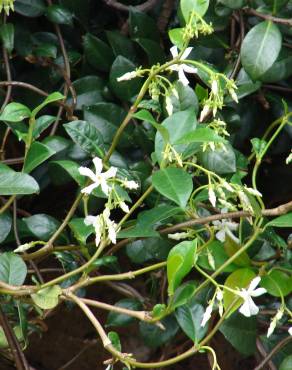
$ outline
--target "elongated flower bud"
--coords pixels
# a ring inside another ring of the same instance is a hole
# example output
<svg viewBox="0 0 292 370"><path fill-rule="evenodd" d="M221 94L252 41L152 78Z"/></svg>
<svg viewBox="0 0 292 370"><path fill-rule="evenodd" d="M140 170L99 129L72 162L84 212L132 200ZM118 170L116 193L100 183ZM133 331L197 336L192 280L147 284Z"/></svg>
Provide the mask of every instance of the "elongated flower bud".
<svg viewBox="0 0 292 370"><path fill-rule="evenodd" d="M8 16L10 11L10 10L14 11L14 0L0 0L0 12L4 9L5 12Z"/></svg>

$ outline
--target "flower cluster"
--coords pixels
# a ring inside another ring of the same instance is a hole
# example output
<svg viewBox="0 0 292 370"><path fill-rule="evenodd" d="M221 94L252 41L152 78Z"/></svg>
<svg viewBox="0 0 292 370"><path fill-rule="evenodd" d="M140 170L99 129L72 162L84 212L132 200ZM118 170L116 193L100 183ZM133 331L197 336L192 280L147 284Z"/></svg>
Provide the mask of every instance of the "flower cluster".
<svg viewBox="0 0 292 370"><path fill-rule="evenodd" d="M10 10L14 11L14 0L0 0L0 13L1 13L3 9L8 16L10 12Z"/></svg>
<svg viewBox="0 0 292 370"><path fill-rule="evenodd" d="M178 72L179 81L185 86L186 86L190 83L185 75L185 73L195 74L199 71L195 68L183 63L179 63L177 64L172 65L168 68L172 71L174 71ZM179 59L178 61L182 61L186 59L192 51L192 47L188 47L182 54ZM174 59L178 58L179 55L177 46L173 46L170 50L171 53L173 58Z"/></svg>
<svg viewBox="0 0 292 370"><path fill-rule="evenodd" d="M193 10L190 14L189 20L184 29L183 34L183 40L187 43L194 37L198 38L198 37L200 33L203 35L208 35L212 33L213 32L213 28L211 24L206 23L202 17L194 11Z"/></svg>
<svg viewBox="0 0 292 370"><path fill-rule="evenodd" d="M106 172L102 172L103 168L103 164L101 158L95 157L93 161L95 172L86 167L80 167L79 172L80 174L89 178L93 182L80 191L87 196L91 194L93 190L99 187L108 198L104 211L97 216L87 215L84 221L86 225L93 225L95 232L95 242L97 247L101 240L106 238L108 236L112 243L116 243L116 234L118 230L118 225L110 219L110 212L113 208L120 207L125 213L129 213L129 207L119 195L114 184L116 183L130 190L136 190L139 186L135 181L124 179L120 179L116 178L117 172L117 168L111 166Z"/></svg>

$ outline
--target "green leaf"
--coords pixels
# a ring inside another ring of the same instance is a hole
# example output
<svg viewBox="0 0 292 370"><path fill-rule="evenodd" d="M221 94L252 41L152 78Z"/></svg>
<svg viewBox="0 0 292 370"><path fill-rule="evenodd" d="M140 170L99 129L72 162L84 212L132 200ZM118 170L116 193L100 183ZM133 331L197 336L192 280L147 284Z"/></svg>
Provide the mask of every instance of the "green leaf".
<svg viewBox="0 0 292 370"><path fill-rule="evenodd" d="M135 96L139 93L142 83L141 78L138 77L127 81L122 81L118 82L117 79L126 73L136 70L136 66L132 62L126 58L122 56L118 56L112 65L110 73L110 86L115 95L120 99L129 101Z"/></svg>
<svg viewBox="0 0 292 370"><path fill-rule="evenodd" d="M25 280L27 273L27 269L26 265L20 256L11 252L6 252L1 254L0 255L0 281L4 282L11 285L19 286L23 284Z"/></svg>
<svg viewBox="0 0 292 370"><path fill-rule="evenodd" d="M160 193L177 204L182 208L186 207L188 200L192 192L193 188L192 176L182 169L172 167L168 167L168 168L160 170L154 173L152 177L152 182L155 189Z"/></svg>
<svg viewBox="0 0 292 370"><path fill-rule="evenodd" d="M94 156L98 155L103 158L103 154L102 147L103 141L101 133L98 131L94 125L86 121L76 120L78 121L73 121L63 125L66 131L73 141L81 147L85 151L93 155Z"/></svg>
<svg viewBox="0 0 292 370"><path fill-rule="evenodd" d="M219 0L219 3L221 3L227 7L228 7L232 9L238 9L243 7L246 1L247 0Z"/></svg>
<svg viewBox="0 0 292 370"><path fill-rule="evenodd" d="M121 326L126 326L134 322L135 322L135 318L125 314L121 314L113 311L111 311L108 316L106 323L107 328L108 327ZM126 298L119 301L115 304L115 306L125 308L131 310L137 311L141 309L141 307L142 307L140 302L134 299L128 298Z"/></svg>
<svg viewBox="0 0 292 370"><path fill-rule="evenodd" d="M84 108L84 119L89 122L96 127L101 134L104 142L110 145L116 132L121 123L125 119L126 114L125 110L116 104L100 102L90 106ZM133 145L133 128L129 125L124 131L121 137L117 146L118 149L122 148L126 148Z"/></svg>
<svg viewBox="0 0 292 370"><path fill-rule="evenodd" d="M168 308L170 310L174 310L179 307L187 303L188 301L193 295L197 286L196 282L191 281L183 284L176 289L174 294L173 297L171 297Z"/></svg>
<svg viewBox="0 0 292 370"><path fill-rule="evenodd" d="M226 339L231 343L233 347L241 353L247 356L255 353L256 348L256 344L257 328L256 317L252 317L248 318L236 312L228 318L223 322L219 329Z"/></svg>
<svg viewBox="0 0 292 370"><path fill-rule="evenodd" d="M24 16L29 17L38 17L44 14L44 13L46 9L45 1L43 0L16 0L14 3L14 7L16 12Z"/></svg>
<svg viewBox="0 0 292 370"><path fill-rule="evenodd" d="M284 80L286 79L292 75L292 54L290 50L291 49L283 48L282 49L277 59L273 65L260 77L261 81L268 83L278 82L279 81Z"/></svg>
<svg viewBox="0 0 292 370"><path fill-rule="evenodd" d="M66 97L60 93L58 92L54 92L52 93L46 97L46 99L33 110L31 116L34 117L37 115L40 110L49 104L50 104L57 101L62 100Z"/></svg>
<svg viewBox="0 0 292 370"><path fill-rule="evenodd" d="M277 227L281 228L292 227L292 212L289 213L284 215L282 215L268 222L265 226L265 228L270 227Z"/></svg>
<svg viewBox="0 0 292 370"><path fill-rule="evenodd" d="M136 38L135 40L141 47L145 52L147 54L148 60L148 64L151 65L159 63L162 64L165 62L165 55L161 47L157 41L154 41L150 39L144 38Z"/></svg>
<svg viewBox="0 0 292 370"><path fill-rule="evenodd" d="M241 245L235 242L232 238L227 235L224 243L224 248L228 256L231 257L237 252L241 249ZM246 252L242 252L241 255L234 260L233 263L239 266L250 266L251 262L249 257L247 253Z"/></svg>
<svg viewBox="0 0 292 370"><path fill-rule="evenodd" d="M166 343L172 339L176 334L179 328L176 320L173 316L169 315L165 319L161 320L161 324L163 325L164 329L162 329L156 325L144 322L140 322L139 327L141 336L147 346L151 348L156 348Z"/></svg>
<svg viewBox="0 0 292 370"><path fill-rule="evenodd" d="M135 48L134 49L134 44L131 40L120 33L121 32L115 31L106 31L106 34L107 38L116 57L120 55L125 57L133 61L135 61L136 57Z"/></svg>
<svg viewBox="0 0 292 370"><path fill-rule="evenodd" d="M196 129L197 123L196 113L193 108L188 110L180 112L175 113L163 121L164 122L160 125L167 130L169 134L169 142L173 147L177 153L181 154L183 158L185 158L197 152L200 148L201 144L196 143L186 144L175 144L181 138L188 133ZM155 138L155 153L159 163L163 160L163 152L165 148L166 143L164 138L159 131L157 132Z"/></svg>
<svg viewBox="0 0 292 370"><path fill-rule="evenodd" d="M184 45L184 37L183 39L184 32L184 28L177 28L169 30L168 35L169 33L169 37L172 43L178 47L179 49L183 49Z"/></svg>
<svg viewBox="0 0 292 370"><path fill-rule="evenodd" d="M282 36L277 26L271 21L264 21L253 27L247 34L244 39L241 49L241 61L245 70L253 80L257 80L273 65L277 58L281 49L282 43Z"/></svg>
<svg viewBox="0 0 292 370"><path fill-rule="evenodd" d="M19 172L16 172L11 169L3 168L1 165L0 170L0 195L24 195L38 193L39 191L39 187L37 183L34 178L27 174Z"/></svg>
<svg viewBox="0 0 292 370"><path fill-rule="evenodd" d="M197 14L203 17L207 11L209 6L209 0L181 0L180 3L180 9L184 18L186 23L188 22L190 16L192 11L193 11Z"/></svg>
<svg viewBox="0 0 292 370"><path fill-rule="evenodd" d="M110 68L114 59L114 56L110 47L106 43L89 33L84 36L83 42L84 50L86 58L89 64L94 68L101 71L109 71Z"/></svg>
<svg viewBox="0 0 292 370"><path fill-rule="evenodd" d="M12 224L12 220L9 214L7 213L3 213L1 214L0 215L0 243L2 243L6 238L9 234L11 229Z"/></svg>
<svg viewBox="0 0 292 370"><path fill-rule="evenodd" d="M138 216L137 222L135 226L128 230L122 231L118 234L118 238L131 237L140 237L159 236L158 232L153 230L158 227L163 221L168 219L173 216L181 212L180 208L167 205L160 205L150 210L141 212Z"/></svg>
<svg viewBox="0 0 292 370"><path fill-rule="evenodd" d="M225 149L217 149L213 150L209 149L209 148L199 154L199 158L202 165L209 170L219 174L235 173L236 169L236 159L235 154L231 145L225 145Z"/></svg>
<svg viewBox="0 0 292 370"><path fill-rule="evenodd" d="M25 159L23 171L27 173L29 173L38 166L46 160L56 153L56 152L47 146L39 142L34 142L29 149L29 150Z"/></svg>
<svg viewBox="0 0 292 370"><path fill-rule="evenodd" d="M39 214L24 218L22 219L31 233L37 238L40 240L42 240L46 241L50 238L60 225L60 224L61 223L51 216L44 214Z"/></svg>
<svg viewBox="0 0 292 370"><path fill-rule="evenodd" d="M285 273L281 271L276 270L272 270L270 273L262 277L261 284L261 286L267 290L267 292L273 296L278 297L289 295L292 290L291 282L289 276Z"/></svg>
<svg viewBox="0 0 292 370"><path fill-rule="evenodd" d="M164 261L167 257L169 251L173 244L169 240L156 237L158 238L150 238L139 240L134 241L126 245L126 253L127 255L133 263L140 264L153 260L154 261Z"/></svg>
<svg viewBox="0 0 292 370"><path fill-rule="evenodd" d="M183 85L180 81L176 81L174 85L174 87L177 93L178 97L173 94L173 92L170 96L171 102L173 106L173 113L193 109L197 115L199 108L199 104L198 99L194 91L191 87L187 85L187 86Z"/></svg>
<svg viewBox="0 0 292 370"><path fill-rule="evenodd" d="M246 288L248 287L250 283L256 275L253 270L247 268L243 268L235 271L231 273L225 281L224 285L232 289L242 288ZM224 290L224 304L225 310L229 309L229 308L233 302L238 296L231 292L227 290ZM231 311L232 312L233 312L243 303L243 299L239 298L237 302L233 307Z"/></svg>
<svg viewBox="0 0 292 370"><path fill-rule="evenodd" d="M178 244L172 248L168 256L167 261L167 267L168 289L168 294L173 295L175 290L180 284L182 280L191 270L193 266L195 261L197 245L196 240L192 241L185 241Z"/></svg>
<svg viewBox="0 0 292 370"><path fill-rule="evenodd" d="M8 347L9 347L8 341L7 340L3 329L1 325L0 330L0 349L4 349ZM23 334L20 326L15 326L13 329L14 333L19 342L23 341Z"/></svg>
<svg viewBox="0 0 292 370"><path fill-rule="evenodd" d="M84 218L73 218L69 223L69 227L70 227L73 233L75 238L83 245L85 245L88 237L93 233L94 233L94 227L91 225L86 225L84 222Z"/></svg>
<svg viewBox="0 0 292 370"><path fill-rule="evenodd" d="M159 35L159 31L158 31L156 23L153 19L143 12L138 11L134 8L130 8L129 21L129 28L130 34L132 39L141 38L151 39L155 41L157 41L157 35Z"/></svg>
<svg viewBox="0 0 292 370"><path fill-rule="evenodd" d="M201 143L210 142L210 141L217 142L226 142L226 140L217 134L211 129L207 127L203 127L205 128L198 128L193 131L188 133L179 139L176 143L177 144Z"/></svg>
<svg viewBox="0 0 292 370"><path fill-rule="evenodd" d="M40 136L40 134L52 124L56 119L56 117L55 116L45 115L44 116L40 116L40 117L36 119L35 125L33 131L33 138L36 139Z"/></svg>
<svg viewBox="0 0 292 370"><path fill-rule="evenodd" d="M2 121L13 122L20 122L27 118L31 117L31 112L28 107L22 104L18 103L11 103L7 105L6 106L0 116L0 120Z"/></svg>
<svg viewBox="0 0 292 370"><path fill-rule="evenodd" d="M80 110L85 106L88 106L103 101L102 92L106 83L99 77L93 75L89 75L74 81L73 84L77 97L77 103L75 109ZM72 104L73 101L71 95L67 100L67 104ZM87 119L85 116L84 118L86 121Z"/></svg>
<svg viewBox="0 0 292 370"><path fill-rule="evenodd" d="M11 23L4 23L6 24L2 24L0 28L0 36L4 47L7 51L10 55L14 47L14 25Z"/></svg>
<svg viewBox="0 0 292 370"><path fill-rule="evenodd" d="M79 170L80 165L73 161L67 160L62 160L58 161L54 161L50 162L49 167L50 174L55 183L58 183L58 178L63 172L63 175L65 170L69 175L71 177L75 180L77 184L81 186L85 186L86 180L84 176L80 175ZM60 172L60 168L62 169ZM62 179L63 181L63 176Z"/></svg>
<svg viewBox="0 0 292 370"><path fill-rule="evenodd" d="M122 350L121 344L119 336L116 332L111 331L111 332L108 333L108 337L111 342L113 346L117 351L121 352Z"/></svg>
<svg viewBox="0 0 292 370"><path fill-rule="evenodd" d="M280 365L279 370L292 370L292 355L287 356L283 361L282 361Z"/></svg>
<svg viewBox="0 0 292 370"><path fill-rule="evenodd" d="M57 306L58 305L59 297L62 293L62 289L57 285L53 285L55 286L50 286L46 288L40 290L36 293L31 295L31 297L34 303L39 307L43 309L51 309Z"/></svg>
<svg viewBox="0 0 292 370"><path fill-rule="evenodd" d="M145 109L142 109L133 115L133 117L141 120L144 121L148 122L160 133L163 138L163 139L166 144L169 140L169 135L168 130L156 121L150 112Z"/></svg>
<svg viewBox="0 0 292 370"><path fill-rule="evenodd" d="M190 301L176 310L175 315L180 327L184 332L194 343L198 343L205 335L208 329L208 326L202 327L201 324L204 313L204 307L200 304L194 299L191 299Z"/></svg>
<svg viewBox="0 0 292 370"><path fill-rule="evenodd" d="M71 11L64 7L59 5L54 4L49 6L46 11L46 15L49 20L54 23L59 24L73 25L73 14Z"/></svg>

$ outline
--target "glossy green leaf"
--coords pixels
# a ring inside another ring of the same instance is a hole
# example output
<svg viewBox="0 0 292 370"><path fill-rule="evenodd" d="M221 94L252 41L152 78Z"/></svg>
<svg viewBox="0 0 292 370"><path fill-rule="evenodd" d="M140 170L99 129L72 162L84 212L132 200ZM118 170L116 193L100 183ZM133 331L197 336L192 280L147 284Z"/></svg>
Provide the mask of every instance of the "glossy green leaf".
<svg viewBox="0 0 292 370"><path fill-rule="evenodd" d="M0 254L0 281L4 282L11 285L19 286L23 284L25 280L27 273L27 268L25 263L20 256L15 254L11 252L7 252Z"/></svg>
<svg viewBox="0 0 292 370"><path fill-rule="evenodd" d="M132 317L128 315L119 313L112 311L111 311L107 317L106 326L109 327L122 326L126 326L134 322L135 322L135 318ZM119 301L115 304L115 306L125 308L131 310L137 311L141 309L141 303L138 301L134 299L128 298L126 298Z"/></svg>
<svg viewBox="0 0 292 370"><path fill-rule="evenodd" d="M39 112L42 109L46 106L57 101L63 100L65 96L58 92L54 92L52 93L46 97L44 101L35 108L32 112L32 117L35 117Z"/></svg>
<svg viewBox="0 0 292 370"><path fill-rule="evenodd" d="M2 243L6 238L8 236L12 226L12 219L8 213L3 213L1 214L0 215L0 243Z"/></svg>
<svg viewBox="0 0 292 370"><path fill-rule="evenodd" d="M279 370L292 370L292 355L287 356L283 361L282 361L280 365Z"/></svg>
<svg viewBox="0 0 292 370"><path fill-rule="evenodd" d="M85 245L88 238L93 232L94 234L94 229L92 225L86 225L84 221L84 218L73 218L68 224L71 229L73 233L75 238L82 244Z"/></svg>
<svg viewBox="0 0 292 370"><path fill-rule="evenodd" d="M170 249L173 245L170 241L166 239L149 237L150 238L139 240L133 241L126 246L126 251L127 255L133 263L142 264L148 261L162 261L166 259Z"/></svg>
<svg viewBox="0 0 292 370"><path fill-rule="evenodd" d="M7 340L3 329L1 325L0 330L0 349L5 349L10 346L9 345ZM19 326L15 326L13 329L15 335L18 340L18 341L22 341L24 339L22 333L21 327Z"/></svg>
<svg viewBox="0 0 292 370"><path fill-rule="evenodd" d="M28 107L22 104L18 103L11 103L7 105L6 106L0 116L0 120L2 121L13 122L20 122L27 118L31 117L31 112Z"/></svg>
<svg viewBox="0 0 292 370"><path fill-rule="evenodd" d="M61 223L51 216L44 214L38 214L25 218L23 218L23 221L33 235L40 240L48 241L55 231L56 231L60 224Z"/></svg>
<svg viewBox="0 0 292 370"><path fill-rule="evenodd" d="M14 47L14 25L11 23L4 23L6 24L2 24L0 28L0 37L3 45L9 54L11 53Z"/></svg>
<svg viewBox="0 0 292 370"><path fill-rule="evenodd" d="M285 273L281 271L275 270L273 270L268 274L262 277L261 284L261 286L265 288L269 294L273 295L271 296L279 297L288 295L292 290L291 281L288 274Z"/></svg>
<svg viewBox="0 0 292 370"><path fill-rule="evenodd" d="M53 4L48 7L46 11L46 15L48 19L52 22L57 24L61 24L72 25L73 23L73 15L71 11L64 7L56 4Z"/></svg>
<svg viewBox="0 0 292 370"><path fill-rule="evenodd" d="M231 273L225 281L224 285L234 290L242 288L246 288L248 287L250 283L256 275L253 270L246 268L241 268ZM233 312L243 303L243 299L239 297L233 293L227 290L224 290L224 306L226 311L233 303L236 298L237 302L233 307L231 311L232 312Z"/></svg>
<svg viewBox="0 0 292 370"><path fill-rule="evenodd" d="M289 213L284 215L282 215L268 222L265 226L265 228L268 227L287 228L292 227L292 212Z"/></svg>
<svg viewBox="0 0 292 370"><path fill-rule="evenodd" d="M207 12L209 5L209 0L181 0L180 3L180 8L184 18L185 22L188 22L190 16L192 11L193 11L197 14L203 17L206 12Z"/></svg>
<svg viewBox="0 0 292 370"><path fill-rule="evenodd" d="M204 313L204 307L193 299L192 298L189 302L180 307L176 310L175 315L180 327L184 332L194 343L198 343L205 335L208 329L208 326L202 327L201 324Z"/></svg>
<svg viewBox="0 0 292 370"><path fill-rule="evenodd" d="M254 354L256 347L257 326L256 321L256 317L252 317L248 318L236 312L224 321L220 327L220 331L224 336L232 345L238 351L246 356Z"/></svg>
<svg viewBox="0 0 292 370"><path fill-rule="evenodd" d="M103 144L102 134L98 131L94 125L86 121L77 120L63 125L66 131L73 141L81 147L85 151L95 156L97 155L101 157L103 156L102 146Z"/></svg>
<svg viewBox="0 0 292 370"><path fill-rule="evenodd" d="M197 246L196 241L185 241L178 244L172 248L168 256L167 261L167 269L168 287L168 291L169 295L173 295L176 289L180 284L182 280L191 270L194 264L196 255L196 250Z"/></svg>
<svg viewBox="0 0 292 370"><path fill-rule="evenodd" d="M55 116L45 115L37 118L35 124L33 131L33 138L35 139L39 138L40 134L45 130L54 122L55 122L56 118Z"/></svg>
<svg viewBox="0 0 292 370"><path fill-rule="evenodd" d="M110 340L113 346L117 351L121 352L122 350L121 344L119 336L116 332L111 331L111 332L108 333L108 337Z"/></svg>
<svg viewBox="0 0 292 370"><path fill-rule="evenodd" d="M237 252L241 249L241 245L236 242L230 237L227 234L226 237L224 244L224 248L228 256L231 257ZM241 255L234 260L233 263L239 266L249 266L251 263L250 259L247 253L246 252L242 252Z"/></svg>
<svg viewBox="0 0 292 370"><path fill-rule="evenodd" d="M117 79L125 74L125 73L133 71L137 68L131 61L126 58L122 56L118 56L113 63L111 68L110 75L110 86L115 95L120 99L129 101L138 94L140 89L142 85L142 79L138 77L127 81L117 81Z"/></svg>
<svg viewBox="0 0 292 370"><path fill-rule="evenodd" d="M110 47L106 43L89 33L84 36L83 42L85 55L87 60L90 65L98 70L104 71L108 71L110 68L114 59L114 56Z"/></svg>
<svg viewBox="0 0 292 370"><path fill-rule="evenodd" d="M264 21L253 27L247 34L244 39L241 50L241 61L245 70L253 80L257 80L273 65L277 58L281 49L282 43L282 37L277 25L270 21Z"/></svg>
<svg viewBox="0 0 292 370"><path fill-rule="evenodd" d="M227 7L231 8L232 9L237 9L241 8L245 5L246 1L247 0L219 0L219 2Z"/></svg>
<svg viewBox="0 0 292 370"><path fill-rule="evenodd" d="M129 29L132 39L135 39L140 37L157 41L157 36L159 33L156 23L153 18L144 13L145 12L138 11L134 8L131 8L129 18Z"/></svg>
<svg viewBox="0 0 292 370"><path fill-rule="evenodd" d="M43 309L51 309L57 306L59 301L59 297L62 293L62 289L58 285L54 285L40 290L36 293L31 295L31 297L34 303L39 307Z"/></svg>
<svg viewBox="0 0 292 370"><path fill-rule="evenodd" d="M39 189L38 183L36 182L34 178L27 174L13 171L13 170L0 167L0 195L22 195L38 193Z"/></svg>
<svg viewBox="0 0 292 370"><path fill-rule="evenodd" d="M77 100L76 109L81 110L84 106L88 106L103 101L102 93L105 83L99 76L90 75L81 78L73 82L73 86L75 90L77 96ZM71 96L67 101L68 104L72 104L74 102ZM85 120L88 119L84 116Z"/></svg>
<svg viewBox="0 0 292 370"><path fill-rule="evenodd" d="M39 142L34 142L29 149L24 164L23 172L29 173L49 158L56 153L56 152L47 146Z"/></svg>
<svg viewBox="0 0 292 370"><path fill-rule="evenodd" d="M176 319L172 316L167 316L165 319L161 320L162 326L163 324L164 329L161 328L154 324L150 324L145 322L139 322L140 333L142 338L147 346L151 348L156 348L166 343L172 339L176 334L179 328Z"/></svg>
<svg viewBox="0 0 292 370"><path fill-rule="evenodd" d="M211 129L207 127L202 127L204 128L198 128L191 132L186 134L177 141L176 144L181 144L198 143L211 142L209 141L216 142L226 142L226 140L218 135Z"/></svg>
<svg viewBox="0 0 292 370"><path fill-rule="evenodd" d="M108 40L116 57L120 55L125 57L132 61L136 61L136 54L133 41L132 41L128 38L117 31L107 31L106 34Z"/></svg>
<svg viewBox="0 0 292 370"><path fill-rule="evenodd" d="M176 289L174 294L170 299L168 309L173 310L174 310L179 307L186 304L190 299L193 295L197 286L196 282L191 281L183 284Z"/></svg>
<svg viewBox="0 0 292 370"><path fill-rule="evenodd" d="M199 109L199 104L198 99L194 91L191 87L187 85L187 86L183 85L180 81L177 81L174 85L177 95L173 94L170 95L171 102L173 106L173 113L193 109L197 115Z"/></svg>
<svg viewBox="0 0 292 370"><path fill-rule="evenodd" d="M85 176L80 175L79 170L80 165L73 161L67 160L61 160L59 161L51 161L49 166L50 174L53 180L57 180L55 181L58 182L58 177L60 176L60 172L62 175L63 170L73 179L81 186L85 186L86 180ZM57 171L58 166L60 168ZM56 175L57 179L54 179ZM62 168L61 172L60 169L61 168Z"/></svg>
<svg viewBox="0 0 292 370"><path fill-rule="evenodd" d="M159 170L153 174L152 178L152 182L155 189L164 196L173 201L181 207L184 208L186 207L188 200L192 192L193 188L192 176L183 170L179 168L170 167L168 168Z"/></svg>
<svg viewBox="0 0 292 370"><path fill-rule="evenodd" d="M199 154L199 158L202 165L209 170L219 174L235 173L236 169L236 158L233 149L230 145L225 145L225 149L217 149L213 150L209 149L209 148Z"/></svg>
<svg viewBox="0 0 292 370"><path fill-rule="evenodd" d="M144 38L140 37L142 38L136 38L135 40L138 45L144 50L147 56L149 65L157 64L158 63L163 64L165 61L165 55L161 47L157 41L154 41L150 39Z"/></svg>
<svg viewBox="0 0 292 370"><path fill-rule="evenodd" d="M24 16L29 17L38 17L44 14L44 13L46 9L46 5L44 0L16 0L14 3L14 7L16 12Z"/></svg>

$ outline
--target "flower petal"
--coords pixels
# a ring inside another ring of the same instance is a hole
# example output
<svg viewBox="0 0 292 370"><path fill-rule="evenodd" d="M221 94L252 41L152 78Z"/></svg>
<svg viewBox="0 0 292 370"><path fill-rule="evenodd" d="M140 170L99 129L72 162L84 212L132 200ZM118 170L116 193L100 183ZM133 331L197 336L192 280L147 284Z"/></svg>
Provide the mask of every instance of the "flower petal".
<svg viewBox="0 0 292 370"><path fill-rule="evenodd" d="M225 240L225 231L226 230L222 229L220 230L216 233L216 237L219 241L224 242Z"/></svg>
<svg viewBox="0 0 292 370"><path fill-rule="evenodd" d="M191 52L193 48L194 47L188 47L183 53L180 59L183 60L187 59L187 58Z"/></svg>
<svg viewBox="0 0 292 370"><path fill-rule="evenodd" d="M99 186L99 183L96 182L86 187L81 190L81 193L89 195L93 190Z"/></svg>
<svg viewBox="0 0 292 370"><path fill-rule="evenodd" d="M96 218L98 217L94 216L88 215L84 220L85 225L89 226L90 225L94 225L96 221Z"/></svg>
<svg viewBox="0 0 292 370"><path fill-rule="evenodd" d="M176 58L178 55L178 50L177 46L172 46L170 49L170 51L172 55L173 58Z"/></svg>
<svg viewBox="0 0 292 370"><path fill-rule="evenodd" d="M198 73L198 69L194 67L189 66L185 64L183 64L183 70L187 73L196 74Z"/></svg>
<svg viewBox="0 0 292 370"><path fill-rule="evenodd" d="M115 167L110 167L108 171L104 172L102 175L104 179L107 179L115 177L117 172L117 168Z"/></svg>
<svg viewBox="0 0 292 370"><path fill-rule="evenodd" d="M190 83L189 82L184 73L184 71L182 67L180 67L178 73L179 77L179 81L185 86L186 86Z"/></svg>
<svg viewBox="0 0 292 370"><path fill-rule="evenodd" d="M95 157L93 160L94 165L96 170L96 175L101 174L103 165L102 166L102 161L99 157Z"/></svg>
<svg viewBox="0 0 292 370"><path fill-rule="evenodd" d="M96 180L96 176L92 170L86 167L81 167L77 170L79 170L79 172L82 176L86 176L90 178L91 180L95 182Z"/></svg>
<svg viewBox="0 0 292 370"><path fill-rule="evenodd" d="M266 293L268 291L264 288L260 288L256 289L250 293L251 296L256 297L260 296L261 295Z"/></svg>
<svg viewBox="0 0 292 370"><path fill-rule="evenodd" d="M258 276L254 278L250 283L248 289L249 292L253 291L258 285L261 279L262 278Z"/></svg>
<svg viewBox="0 0 292 370"><path fill-rule="evenodd" d="M100 182L101 188L104 194L107 195L109 194L109 190L110 188L107 184L106 180L103 178L102 177Z"/></svg>

